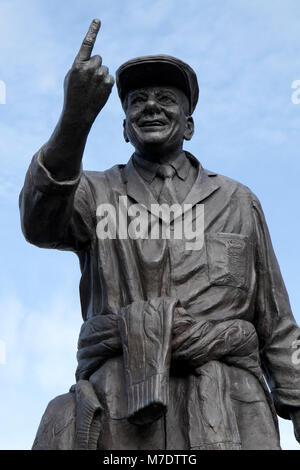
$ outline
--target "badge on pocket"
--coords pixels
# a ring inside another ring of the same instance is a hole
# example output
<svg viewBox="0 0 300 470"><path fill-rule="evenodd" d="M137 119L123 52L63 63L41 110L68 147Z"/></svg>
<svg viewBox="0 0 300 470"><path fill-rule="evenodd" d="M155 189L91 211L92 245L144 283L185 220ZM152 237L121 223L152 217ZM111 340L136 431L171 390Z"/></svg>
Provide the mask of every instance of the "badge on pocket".
<svg viewBox="0 0 300 470"><path fill-rule="evenodd" d="M208 265L209 280L211 284L237 287L245 289L247 288L248 281L249 259L249 244L248 237L244 235L229 233L215 233L206 235L206 242Z"/></svg>

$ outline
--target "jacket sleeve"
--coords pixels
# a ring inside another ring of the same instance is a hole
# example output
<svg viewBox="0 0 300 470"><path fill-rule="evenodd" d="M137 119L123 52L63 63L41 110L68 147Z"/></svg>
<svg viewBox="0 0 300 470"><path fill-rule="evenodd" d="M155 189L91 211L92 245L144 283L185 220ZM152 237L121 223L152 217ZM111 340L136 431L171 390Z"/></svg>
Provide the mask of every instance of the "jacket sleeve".
<svg viewBox="0 0 300 470"><path fill-rule="evenodd" d="M256 253L257 291L255 321L260 344L260 355L263 369L271 391L277 412L283 418L290 419L290 411L300 410L300 351L298 355L300 330L296 323L292 313L288 296L276 257L273 248L265 218L259 201L255 198L253 204L256 245Z"/></svg>
<svg viewBox="0 0 300 470"><path fill-rule="evenodd" d="M92 210L95 206L89 184L85 175L82 171L75 180L59 181L54 179L43 164L42 157L42 149L34 156L27 172L23 188L20 194L19 202L22 230L27 241L40 247L74 251L78 252L87 248L92 241L96 233L94 229L96 210Z"/></svg>

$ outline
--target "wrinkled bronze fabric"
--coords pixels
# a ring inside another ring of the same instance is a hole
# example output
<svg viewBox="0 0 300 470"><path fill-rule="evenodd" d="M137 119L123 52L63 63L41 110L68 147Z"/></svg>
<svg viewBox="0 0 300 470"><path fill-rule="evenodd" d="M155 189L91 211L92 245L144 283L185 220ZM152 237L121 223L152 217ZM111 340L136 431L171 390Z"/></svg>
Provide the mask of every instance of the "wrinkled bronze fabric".
<svg viewBox="0 0 300 470"><path fill-rule="evenodd" d="M83 351L85 359L83 363L79 360L78 373L80 377L80 367L90 362L90 367L84 367L84 373L88 370L90 374L109 358L108 351L114 356L119 352L122 343L123 359L125 372L128 409L127 417L131 423L138 425L150 424L160 418L167 409L169 402L169 381L171 361L171 349L173 363L179 361L190 373L187 400L189 439L191 449L200 450L238 450L242 448L236 416L231 398L230 377L224 364L231 365L251 372L263 389L272 410L275 427L277 420L264 381L260 364L257 335L254 327L251 323L242 320L212 321L196 321L181 307L178 299L158 298L147 301L134 302L120 311L119 315L107 316L104 321L100 316L87 321L81 332L78 355L81 359ZM98 341L97 350L93 345L96 337ZM98 335L94 331L102 331Z"/></svg>
<svg viewBox="0 0 300 470"><path fill-rule="evenodd" d="M35 155L28 171L20 199L22 228L27 239L38 246L74 251L78 256L82 273L80 287L82 314L85 322L94 317L112 315L135 301L144 301L165 296L180 300L181 305L196 322L238 320L247 321L254 326L258 340L259 359L279 416L289 419L291 409L300 409L300 379L299 366L292 361L293 345L300 335L291 311L288 297L275 255L262 209L256 196L246 187L235 181L202 168L197 159L186 152L187 157L197 170L197 177L184 202L192 205L203 204L205 215L205 239L203 247L199 251L185 250L186 240L99 239L96 234L97 221L96 210L99 204L108 203L117 208L120 196L127 196L129 206L141 202L151 214L151 204L157 202L144 180L139 176L131 160L125 165L118 165L104 172L82 172L73 181L60 182L55 180L44 166L41 153ZM116 355L99 366L90 377L105 410L102 426L107 432L99 440L101 448L116 448L112 427L117 428L120 448L130 448L136 439L137 445L160 448L186 448L188 442L185 404L181 397L188 392L188 377L171 375L168 413L164 426L159 419L156 426L140 442L133 427L128 427L127 406L122 401L123 382L122 356ZM243 448L278 448L278 436L269 403L252 373L224 363L228 375L236 412L239 416L239 431ZM119 393L111 393L115 387ZM259 422L254 416L261 416ZM251 382L251 390L247 388Z"/></svg>

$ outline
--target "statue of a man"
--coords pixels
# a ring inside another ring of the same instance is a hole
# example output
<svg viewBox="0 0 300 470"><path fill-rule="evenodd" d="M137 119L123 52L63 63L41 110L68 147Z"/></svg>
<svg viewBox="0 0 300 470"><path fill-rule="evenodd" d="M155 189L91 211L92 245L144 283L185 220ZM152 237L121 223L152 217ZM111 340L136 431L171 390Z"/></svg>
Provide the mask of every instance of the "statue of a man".
<svg viewBox="0 0 300 470"><path fill-rule="evenodd" d="M300 334L291 311L288 298L259 201L248 188L233 180L204 169L196 158L183 150L183 142L192 138L194 127L192 115L198 100L198 85L195 73L188 65L176 58L164 55L140 57L126 62L117 70L117 87L125 114L124 137L136 150L126 165L118 165L104 172L83 172L81 162L87 137L94 121L107 101L114 82L100 56L91 54L100 25L99 20L94 20L65 79L65 96L62 114L50 139L33 158L20 197L22 227L26 239L37 246L74 251L79 257L82 274L80 288L83 323L79 338L76 383L69 392L51 401L42 419L33 449L280 449L277 415L293 420L297 439L300 435L300 369L292 360L295 342ZM191 240L192 226L200 227L194 245Z"/></svg>

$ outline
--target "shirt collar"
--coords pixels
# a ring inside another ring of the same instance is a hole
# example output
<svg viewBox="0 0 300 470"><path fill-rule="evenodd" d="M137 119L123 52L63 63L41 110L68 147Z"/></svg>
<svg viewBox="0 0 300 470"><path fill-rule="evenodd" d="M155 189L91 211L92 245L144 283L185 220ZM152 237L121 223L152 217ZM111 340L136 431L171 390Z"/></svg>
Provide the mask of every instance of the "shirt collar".
<svg viewBox="0 0 300 470"><path fill-rule="evenodd" d="M147 181L151 183L156 176L157 170L160 165L159 163L151 162L140 157L135 154L133 156L133 161L136 168L140 175ZM164 162L170 164L175 169L177 174L182 180L186 180L190 167L191 163L190 162L184 151L183 151L174 159Z"/></svg>

